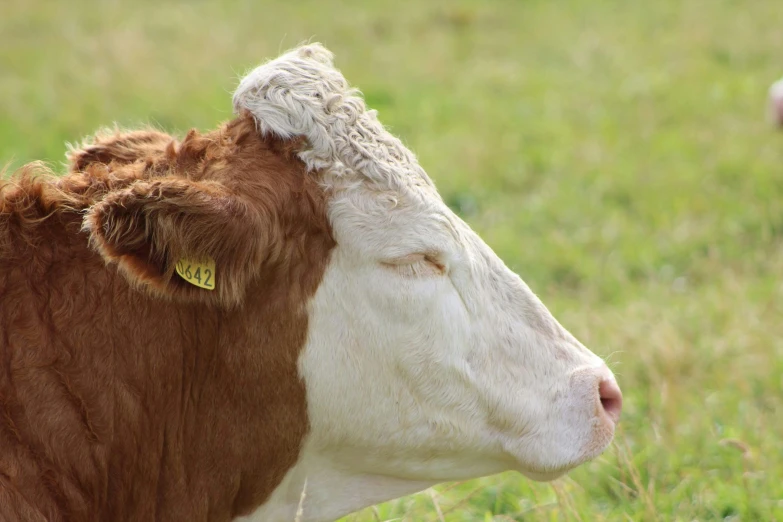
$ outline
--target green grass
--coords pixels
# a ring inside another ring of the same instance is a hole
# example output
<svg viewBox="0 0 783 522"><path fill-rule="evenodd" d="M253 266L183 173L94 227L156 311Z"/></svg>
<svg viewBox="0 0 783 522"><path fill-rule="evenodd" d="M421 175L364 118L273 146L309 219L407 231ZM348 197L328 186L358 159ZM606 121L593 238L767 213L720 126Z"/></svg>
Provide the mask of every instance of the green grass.
<svg viewBox="0 0 783 522"><path fill-rule="evenodd" d="M372 508L344 520L468 521L501 520L783 520L783 148L783 133L773 131L764 116L766 88L783 73L783 8L778 0L594 0L333 2L226 2L147 0L120 2L3 0L0 29L0 162L17 166L33 158L62 162L66 144L115 121L125 126L151 122L171 132L210 128L230 116L230 95L240 74L263 59L311 38L336 51L338 65L388 124L417 154L445 198L532 287L567 328L615 367L627 400L622 425L614 445L600 459L551 484L536 484L512 473L459 484L449 484Z"/></svg>

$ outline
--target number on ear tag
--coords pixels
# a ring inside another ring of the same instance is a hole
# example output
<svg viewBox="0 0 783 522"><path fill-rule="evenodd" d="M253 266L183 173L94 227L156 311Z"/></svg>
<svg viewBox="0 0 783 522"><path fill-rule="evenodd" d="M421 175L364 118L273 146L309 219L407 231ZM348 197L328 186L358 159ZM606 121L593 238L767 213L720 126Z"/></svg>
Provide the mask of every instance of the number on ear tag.
<svg viewBox="0 0 783 522"><path fill-rule="evenodd" d="M206 261L198 262L182 258L178 261L175 268L177 273L186 281L198 287L210 290L214 290L216 285L215 262L213 258L207 258Z"/></svg>

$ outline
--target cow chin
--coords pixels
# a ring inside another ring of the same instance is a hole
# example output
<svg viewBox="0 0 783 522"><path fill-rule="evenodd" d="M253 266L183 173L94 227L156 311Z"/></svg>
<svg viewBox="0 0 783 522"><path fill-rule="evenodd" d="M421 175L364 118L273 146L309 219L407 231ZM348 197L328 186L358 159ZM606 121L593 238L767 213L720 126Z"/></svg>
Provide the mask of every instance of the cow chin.
<svg viewBox="0 0 783 522"><path fill-rule="evenodd" d="M529 479L539 482L548 482L561 477L569 472L585 463L595 459L603 453L612 441L613 436L613 432L603 433L603 436L591 442L579 455L572 459L563 459L567 462L563 464L557 464L554 460L547 466L530 466L526 459L521 459L515 469L517 471Z"/></svg>
<svg viewBox="0 0 783 522"><path fill-rule="evenodd" d="M549 482L559 478L564 475L574 467L569 467L561 470L544 472L534 471L528 470L521 468L518 471L526 477L534 481L539 482Z"/></svg>
<svg viewBox="0 0 783 522"><path fill-rule="evenodd" d="M516 451L518 465L515 469L525 476L535 481L546 482L556 479L585 463L595 459L603 453L612 442L614 435L614 424L603 417L590 420L586 430L584 424L581 430L574 430L570 433L563 436L540 434L542 444L531 447L525 444L526 452ZM580 436L579 431L587 432ZM575 444L574 440L581 440Z"/></svg>
<svg viewBox="0 0 783 522"><path fill-rule="evenodd" d="M537 482L549 482L559 478L585 463L597 458L608 446L612 439L611 434L599 441L597 440L577 455L572 458L567 457L560 459L554 458L550 455L550 459L544 466L542 462L536 462L531 465L530 459L523 457L518 457L514 470L526 477ZM546 454L546 449L541 452ZM557 462L559 459L562 463Z"/></svg>

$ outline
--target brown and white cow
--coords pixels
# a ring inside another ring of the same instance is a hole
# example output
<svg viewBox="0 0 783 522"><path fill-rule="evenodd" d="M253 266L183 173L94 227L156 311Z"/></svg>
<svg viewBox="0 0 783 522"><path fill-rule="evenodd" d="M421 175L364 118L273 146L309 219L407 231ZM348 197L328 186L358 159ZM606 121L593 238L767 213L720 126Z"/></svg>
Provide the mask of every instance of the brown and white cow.
<svg viewBox="0 0 783 522"><path fill-rule="evenodd" d="M57 179L31 164L0 185L0 519L19 521L292 521L328 521L369 505L447 481L516 470L535 480L549 480L600 454L611 441L621 408L621 392L605 364L575 339L551 315L533 293L444 202L411 153L381 125L332 64L332 54L318 44L301 47L257 68L242 81L233 99L238 117L208 134L190 133L180 141L158 131L107 132L71 152L69 173ZM179 276L175 266L181 259L193 267ZM201 268L199 286L189 283Z"/></svg>

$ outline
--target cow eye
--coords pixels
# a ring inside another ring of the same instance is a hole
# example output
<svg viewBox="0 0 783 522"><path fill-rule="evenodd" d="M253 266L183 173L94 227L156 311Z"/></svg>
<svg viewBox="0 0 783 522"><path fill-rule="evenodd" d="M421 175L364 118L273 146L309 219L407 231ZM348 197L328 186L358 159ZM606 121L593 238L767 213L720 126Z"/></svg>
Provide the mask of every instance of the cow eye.
<svg viewBox="0 0 783 522"><path fill-rule="evenodd" d="M404 277L422 277L443 275L446 269L443 263L438 260L437 256L430 254L412 254L403 257L385 261L380 264L386 268L392 270Z"/></svg>

